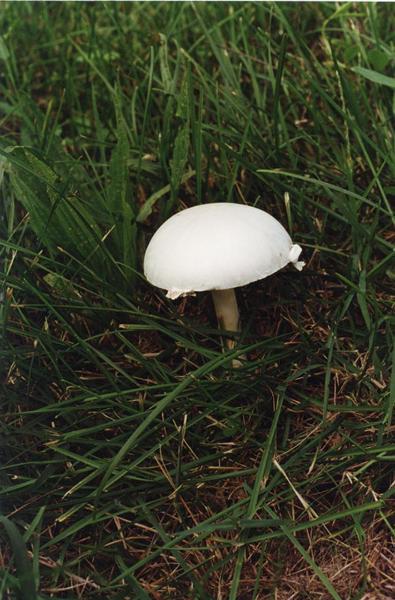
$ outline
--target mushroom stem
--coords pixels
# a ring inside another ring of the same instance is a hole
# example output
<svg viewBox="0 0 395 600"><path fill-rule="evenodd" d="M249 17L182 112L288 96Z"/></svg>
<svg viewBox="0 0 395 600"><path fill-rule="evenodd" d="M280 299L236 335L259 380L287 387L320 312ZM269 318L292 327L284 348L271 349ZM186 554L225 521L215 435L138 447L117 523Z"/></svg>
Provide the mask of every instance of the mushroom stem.
<svg viewBox="0 0 395 600"><path fill-rule="evenodd" d="M230 289L216 290L212 290L212 295L218 323L221 329L231 332L237 333L241 331L240 324L240 319L236 296L234 289ZM236 346L236 341L229 337L225 339L225 344L228 349L232 349ZM232 361L233 367L237 367L241 364L239 360L236 359Z"/></svg>

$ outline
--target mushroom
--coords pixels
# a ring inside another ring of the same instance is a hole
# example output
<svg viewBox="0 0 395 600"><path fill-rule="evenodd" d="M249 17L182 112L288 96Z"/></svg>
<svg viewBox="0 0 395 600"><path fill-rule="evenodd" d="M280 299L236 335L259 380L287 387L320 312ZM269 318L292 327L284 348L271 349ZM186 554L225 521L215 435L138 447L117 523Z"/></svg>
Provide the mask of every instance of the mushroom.
<svg viewBox="0 0 395 600"><path fill-rule="evenodd" d="M300 246L292 243L290 236L280 222L266 212L254 207L232 203L211 203L196 206L180 211L165 221L155 233L147 247L144 259L144 273L148 281L158 287L167 290L167 297L172 299L202 291L211 291L218 323L221 329L234 333L240 332L240 323L239 312L234 288L265 278L291 263L300 271L305 263L298 260L302 250ZM233 338L228 338L225 345L230 349L234 348L235 342ZM234 361L234 366L238 366L238 361Z"/></svg>

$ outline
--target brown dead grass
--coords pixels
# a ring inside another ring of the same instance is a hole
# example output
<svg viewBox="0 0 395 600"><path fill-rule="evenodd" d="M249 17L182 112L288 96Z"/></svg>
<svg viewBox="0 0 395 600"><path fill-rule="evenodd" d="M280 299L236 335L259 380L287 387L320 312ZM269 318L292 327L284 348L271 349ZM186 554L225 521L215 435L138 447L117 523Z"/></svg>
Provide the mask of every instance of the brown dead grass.
<svg viewBox="0 0 395 600"><path fill-rule="evenodd" d="M318 566L331 582L342 600L351 600L356 594L364 591L363 600L393 600L395 596L395 549L394 542L379 523L371 523L365 532L364 548L359 547L355 539L347 543L341 536L329 538L326 530L316 529L312 534L297 537ZM248 600L252 598L254 588L258 590L257 600L330 600L332 597L313 570L306 563L291 543L272 540L264 550L264 559L259 569L261 553L260 545L252 544L247 549L247 559L242 571L238 596L238 600ZM228 551L223 543L220 548L214 536L206 541L206 551L200 553L183 554L187 563L193 565L205 560L204 567L196 567L197 579L204 578L206 583L207 598L226 600L229 596L235 564L235 551L230 546ZM183 584L182 573L172 555L166 554L160 560L141 572L139 580L144 589L156 600L174 599L179 600L183 598L192 600L197 596ZM204 577L211 566L220 559L225 559L229 553L234 557L222 568L214 569L208 578Z"/></svg>

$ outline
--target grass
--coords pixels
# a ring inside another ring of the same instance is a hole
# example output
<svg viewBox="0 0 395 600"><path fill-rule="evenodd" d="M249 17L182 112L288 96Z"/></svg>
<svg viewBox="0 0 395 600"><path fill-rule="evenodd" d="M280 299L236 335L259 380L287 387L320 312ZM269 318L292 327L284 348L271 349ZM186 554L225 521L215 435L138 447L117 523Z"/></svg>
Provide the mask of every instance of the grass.
<svg viewBox="0 0 395 600"><path fill-rule="evenodd" d="M394 305L393 212L395 161L393 120L394 13L391 4L336 3L57 3L3 2L0 15L1 318L1 332L0 597L28 600L52 598L186 599L381 599L394 597L394 355L392 310ZM229 201L253 204L276 215L303 247L307 268L300 274L290 269L239 290L244 335L237 350L224 354L208 294L173 302L147 284L141 274L143 251L153 231L173 212L200 202ZM230 358L238 353L249 356L241 368L232 370Z"/></svg>

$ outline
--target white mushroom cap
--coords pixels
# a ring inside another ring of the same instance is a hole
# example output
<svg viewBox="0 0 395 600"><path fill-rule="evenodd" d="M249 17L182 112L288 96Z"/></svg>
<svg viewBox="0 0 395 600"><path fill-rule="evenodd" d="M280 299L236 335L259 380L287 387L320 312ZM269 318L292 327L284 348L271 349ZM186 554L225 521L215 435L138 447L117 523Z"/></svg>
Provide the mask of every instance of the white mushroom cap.
<svg viewBox="0 0 395 600"><path fill-rule="evenodd" d="M211 203L188 208L174 215L162 224L151 239L146 251L144 261L144 272L147 280L157 287L168 290L167 296L174 299L183 294L200 291L228 289L241 286L265 278L292 262L298 270L302 269L305 263L297 260L302 250L300 246L294 245L288 233L276 219L267 213L254 207L232 203Z"/></svg>

